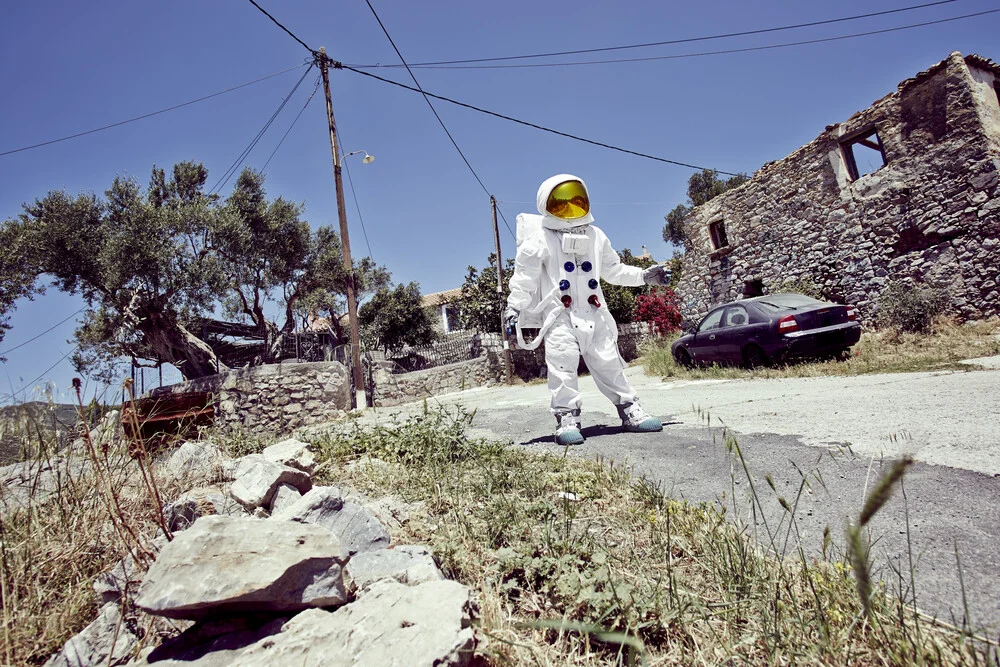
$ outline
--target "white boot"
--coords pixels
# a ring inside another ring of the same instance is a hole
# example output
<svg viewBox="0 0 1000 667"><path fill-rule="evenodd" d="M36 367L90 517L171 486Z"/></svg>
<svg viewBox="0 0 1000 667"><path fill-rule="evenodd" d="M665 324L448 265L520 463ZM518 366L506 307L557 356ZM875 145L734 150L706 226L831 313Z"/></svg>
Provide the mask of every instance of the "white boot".
<svg viewBox="0 0 1000 667"><path fill-rule="evenodd" d="M580 429L580 410L574 410L572 411L556 413L557 427L555 434L555 442L560 445L578 445L585 441Z"/></svg>
<svg viewBox="0 0 1000 667"><path fill-rule="evenodd" d="M641 407L637 401L632 403L618 406L618 413L622 420L622 426L625 431L630 432L653 432L662 431L662 423L660 419L648 415Z"/></svg>

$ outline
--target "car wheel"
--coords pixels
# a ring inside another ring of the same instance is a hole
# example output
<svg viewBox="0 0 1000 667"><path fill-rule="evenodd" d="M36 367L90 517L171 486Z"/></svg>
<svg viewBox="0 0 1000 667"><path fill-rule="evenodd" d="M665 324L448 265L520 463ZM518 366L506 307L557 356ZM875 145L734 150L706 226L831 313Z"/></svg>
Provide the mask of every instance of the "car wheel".
<svg viewBox="0 0 1000 667"><path fill-rule="evenodd" d="M749 345L743 349L743 356L744 366L749 369L753 369L766 366L768 362L767 356L763 350L756 345Z"/></svg>
<svg viewBox="0 0 1000 667"><path fill-rule="evenodd" d="M682 348L675 354L675 361L680 365L686 368L691 368L693 365L693 361L688 351Z"/></svg>

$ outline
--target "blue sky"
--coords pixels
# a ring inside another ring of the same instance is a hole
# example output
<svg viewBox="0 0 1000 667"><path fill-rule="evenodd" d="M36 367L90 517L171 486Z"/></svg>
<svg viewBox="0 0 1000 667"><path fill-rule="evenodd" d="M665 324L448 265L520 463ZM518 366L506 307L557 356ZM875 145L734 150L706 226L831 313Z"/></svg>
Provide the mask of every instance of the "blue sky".
<svg viewBox="0 0 1000 667"><path fill-rule="evenodd" d="M581 66L492 69L413 69L427 91L569 133L686 163L732 172L751 172L812 140L829 124L841 121L895 89L898 83L957 51L997 58L1000 12L926 27L822 43L728 54ZM303 63L310 54L245 0L80 3L40 1L7 6L0 28L0 152L107 125L197 98ZM493 247L489 200L419 95L345 70L330 72L335 110L344 151L367 150L378 160L363 166L358 155L347 160L365 227L347 189L352 252L388 266L397 282L419 281L424 294L460 286L469 264L482 267ZM790 1L687 3L581 1L573 3L371 0L407 62L499 57L681 39L805 23L906 7L917 1L891 0L808 3ZM123 126L0 158L0 216L16 216L22 204L55 189L102 193L117 174L134 176L145 185L153 164L168 168L181 159L202 161L213 185L257 133L301 75L298 69L225 95ZM436 101L437 111L489 191L496 196L511 227L518 212L532 209L537 184L554 173L573 172L588 181L597 221L618 249L647 247L660 260L671 255L661 236L664 214L683 200L690 170L573 141ZM340 2L258 0L313 49L324 45L332 58L353 65L396 65L400 62L364 0ZM268 193L305 204L305 218L315 225L337 223L328 135L319 91L268 165ZM1000 8L985 0L957 0L945 4L878 17L752 36L503 64L666 56L821 39L942 19ZM64 400L74 369L59 358L71 350L73 319L10 354L0 373L0 396L42 377L16 398L26 400L43 380L54 381L56 400ZM84 306L81 300L50 289L46 296L19 304L0 352L26 341ZM312 71L244 164L261 168L314 88L318 75ZM385 66L371 72L409 84L405 70ZM512 256L514 238L501 224L504 255Z"/></svg>

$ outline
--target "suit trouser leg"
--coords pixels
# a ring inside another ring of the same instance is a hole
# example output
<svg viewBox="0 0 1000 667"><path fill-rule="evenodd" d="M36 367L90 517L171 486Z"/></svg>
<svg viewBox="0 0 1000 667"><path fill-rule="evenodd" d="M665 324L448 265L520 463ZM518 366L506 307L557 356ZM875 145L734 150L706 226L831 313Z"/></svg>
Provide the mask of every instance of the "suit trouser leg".
<svg viewBox="0 0 1000 667"><path fill-rule="evenodd" d="M624 371L626 365L620 355L614 335L598 320L590 347L583 352L583 356L589 370L599 390L616 406L627 405L638 400L634 390L625 376Z"/></svg>
<svg viewBox="0 0 1000 667"><path fill-rule="evenodd" d="M547 370L548 387L552 394L551 408L554 413L566 412L580 410L582 403L579 390L578 373L580 354L580 347L571 325L561 317L545 335L545 355Z"/></svg>

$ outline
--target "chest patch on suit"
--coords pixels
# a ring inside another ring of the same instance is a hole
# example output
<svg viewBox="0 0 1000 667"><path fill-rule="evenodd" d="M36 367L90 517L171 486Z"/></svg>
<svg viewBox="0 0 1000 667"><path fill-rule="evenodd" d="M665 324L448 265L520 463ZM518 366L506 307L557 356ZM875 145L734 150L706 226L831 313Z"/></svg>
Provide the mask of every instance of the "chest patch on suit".
<svg viewBox="0 0 1000 667"><path fill-rule="evenodd" d="M588 236L584 234L562 234L562 252L569 254L578 255L586 254L589 249L590 244Z"/></svg>

